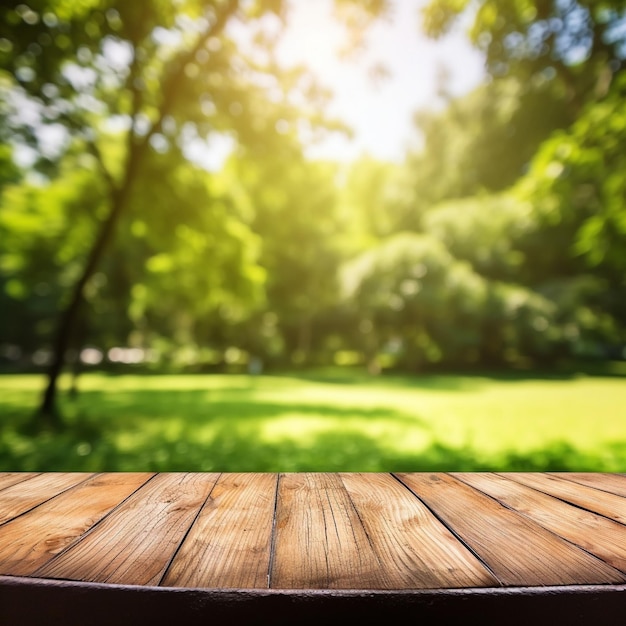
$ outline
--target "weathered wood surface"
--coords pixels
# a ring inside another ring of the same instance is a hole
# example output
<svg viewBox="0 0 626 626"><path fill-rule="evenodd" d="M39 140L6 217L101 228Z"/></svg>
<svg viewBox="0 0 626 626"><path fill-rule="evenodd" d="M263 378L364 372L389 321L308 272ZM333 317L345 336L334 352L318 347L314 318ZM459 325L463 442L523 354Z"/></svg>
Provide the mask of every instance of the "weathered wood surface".
<svg viewBox="0 0 626 626"><path fill-rule="evenodd" d="M315 473L256 474L252 473L106 473L100 474L56 473L0 474L0 581L29 579L159 588L231 590L364 590L398 592L425 590L485 590L610 587L621 589L626 582L626 476L620 474L456 473L401 473L397 474Z"/></svg>

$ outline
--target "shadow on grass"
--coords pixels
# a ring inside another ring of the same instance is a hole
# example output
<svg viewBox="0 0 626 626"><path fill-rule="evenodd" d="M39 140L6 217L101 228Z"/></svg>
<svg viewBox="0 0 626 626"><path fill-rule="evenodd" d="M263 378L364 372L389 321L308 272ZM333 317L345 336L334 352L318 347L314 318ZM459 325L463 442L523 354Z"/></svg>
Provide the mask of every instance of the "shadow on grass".
<svg viewBox="0 0 626 626"><path fill-rule="evenodd" d="M340 406L316 402L270 402L262 400L251 400L242 402L242 398L235 393L217 393L190 391L179 392L151 390L111 395L98 392L85 392L84 396L97 407L100 414L125 412L142 419L154 417L165 418L183 414L186 424L199 423L206 423L207 419L221 421L246 420L260 421L269 418L278 417L282 414L314 415L321 418L333 419L350 418L375 419L391 419L395 421L405 421L415 425L416 419L393 409L381 406L359 407Z"/></svg>
<svg viewBox="0 0 626 626"><path fill-rule="evenodd" d="M46 435L35 441L22 439L17 435L0 439L0 471L212 471L235 472L299 472L306 471L383 472L400 471L408 472L441 471L625 471L626 442L613 445L603 450L601 457L589 455L564 443L554 444L523 455L508 451L488 458L478 456L471 448L455 448L437 443L413 453L399 453L378 442L375 438L351 431L318 434L303 441L288 440L272 442L263 441L259 429L219 428L209 441L195 441L189 433L180 438L171 438L161 435L145 436L141 445L128 449L119 448L106 436L94 437L94 432L70 432L56 436Z"/></svg>
<svg viewBox="0 0 626 626"><path fill-rule="evenodd" d="M590 471L603 472L626 471L626 441L603 448L598 454L587 453L563 442L549 445L525 454L509 450L489 456L482 456L470 447L454 447L437 442L413 452L399 452L377 438L347 424L317 433L272 440L266 438L263 427L267 420L289 414L341 421L350 418L361 420L381 419L391 424L409 422L413 427L428 431L426 422L387 408L373 407L348 408L322 404L242 402L238 390L209 392L216 398L207 403L206 391L141 391L125 393L85 392L81 398L82 409L68 417L69 428L61 434L44 433L34 437L19 431L30 415L26 409L0 405L3 425L0 431L0 471L184 471L271 472L333 471L356 472L498 471Z"/></svg>
<svg viewBox="0 0 626 626"><path fill-rule="evenodd" d="M269 374L269 376L279 379L289 378L309 382L328 384L358 386L374 386L386 388L457 391L469 391L478 389L482 386L479 377L468 374L452 375L387 373L375 376L364 371L345 368L325 368L320 370L306 371L291 371L284 374L278 373Z"/></svg>
<svg viewBox="0 0 626 626"><path fill-rule="evenodd" d="M539 381L566 381L583 377L626 378L626 361L605 361L607 362L567 363L549 368L519 369L510 368L497 370L488 370L474 369L470 370L448 371L442 373L430 372L407 374L397 371L388 371L376 376L372 376L362 369L347 367L321 368L315 370L299 371L295 370L284 373L273 374L276 378L286 377L311 382L351 385L376 385L384 387L428 390L461 391L481 390L487 381L518 382Z"/></svg>

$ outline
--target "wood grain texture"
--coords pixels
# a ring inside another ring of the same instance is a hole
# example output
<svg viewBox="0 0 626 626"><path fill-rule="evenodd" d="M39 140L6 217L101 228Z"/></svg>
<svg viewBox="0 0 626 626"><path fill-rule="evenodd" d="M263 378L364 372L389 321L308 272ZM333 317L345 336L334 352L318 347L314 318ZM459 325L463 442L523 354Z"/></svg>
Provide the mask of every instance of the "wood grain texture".
<svg viewBox="0 0 626 626"><path fill-rule="evenodd" d="M299 601L312 591L332 597L350 593L418 593L466 590L489 593L510 589L512 594L525 589L626 588L626 497L620 495L626 476L616 474L552 473L398 473L193 474L67 473L32 474L0 473L0 577L5 579L46 580L59 585L92 583L158 587L166 594L200 590L295 594Z"/></svg>
<svg viewBox="0 0 626 626"><path fill-rule="evenodd" d="M17 483L22 482L40 474L33 472L18 472L10 473L12 472L8 472L0 474L0 491Z"/></svg>
<svg viewBox="0 0 626 626"><path fill-rule="evenodd" d="M615 494L626 498L626 475L620 474L582 473L549 473L549 475L571 481L579 484Z"/></svg>
<svg viewBox="0 0 626 626"><path fill-rule="evenodd" d="M84 581L103 582L136 585L157 585L170 561L218 478L218 474L169 473L158 475L137 491L82 539L71 547L34 572L34 576Z"/></svg>
<svg viewBox="0 0 626 626"><path fill-rule="evenodd" d="M514 473L509 475L511 479L578 506L622 523L626 524L626 498L566 480L555 475L536 473Z"/></svg>
<svg viewBox="0 0 626 626"><path fill-rule="evenodd" d="M25 481L21 481L0 491L0 524L18 516L65 491L89 478L93 474L87 473L48 473L35 476Z"/></svg>
<svg viewBox="0 0 626 626"><path fill-rule="evenodd" d="M498 582L485 568L426 507L421 501L389 474L339 474L352 500L385 576L389 588L403 589L448 588L498 586Z"/></svg>
<svg viewBox="0 0 626 626"><path fill-rule="evenodd" d="M234 473L221 475L162 581L163 586L226 588L268 588L271 543L277 483L277 474L240 474Z"/></svg>
<svg viewBox="0 0 626 626"><path fill-rule="evenodd" d="M555 585L620 583L624 576L599 560L574 546L535 523L505 507L490 497L448 475L440 474L398 474L399 478L441 518L490 568L504 585Z"/></svg>
<svg viewBox="0 0 626 626"><path fill-rule="evenodd" d="M454 473L454 477L489 495L508 507L520 513L549 530L597 556L612 566L626 573L626 526L604 517L566 503L553 497L511 480L504 475L468 473Z"/></svg>
<svg viewBox="0 0 626 626"><path fill-rule="evenodd" d="M370 543L368 537L339 476L335 474L300 473L296 474L281 474L279 479L275 528L275 542L270 582L271 587L277 589L315 588L319 589L338 588L350 589L361 588L386 588L389 583L384 574L381 564Z"/></svg>
<svg viewBox="0 0 626 626"><path fill-rule="evenodd" d="M84 534L112 509L148 480L153 474L122 473L96 475L34 509L0 526L0 573L24 576L29 575Z"/></svg>

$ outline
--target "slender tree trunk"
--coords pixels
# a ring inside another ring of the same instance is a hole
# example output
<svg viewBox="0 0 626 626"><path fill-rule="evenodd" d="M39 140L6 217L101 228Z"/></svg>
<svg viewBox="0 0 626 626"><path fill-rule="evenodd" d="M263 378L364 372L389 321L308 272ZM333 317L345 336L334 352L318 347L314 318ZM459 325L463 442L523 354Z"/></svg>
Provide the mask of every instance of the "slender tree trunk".
<svg viewBox="0 0 626 626"><path fill-rule="evenodd" d="M110 195L110 210L108 216L102 224L90 252L82 274L73 289L69 303L60 316L53 345L53 358L47 375L48 380L36 418L39 425L56 429L60 429L63 425L62 420L57 408L57 399L58 380L65 364L66 354L74 332L84 294L85 286L93 275L101 259L125 205L128 194L134 178L135 167L130 164L123 186L112 191Z"/></svg>
<svg viewBox="0 0 626 626"><path fill-rule="evenodd" d="M82 363L80 358L81 348L88 334L87 329L86 313L84 308L77 313L79 319L78 323L74 330L72 346L76 352L74 358L70 363L71 381L68 393L69 397L74 400L78 397L78 383L80 375L83 369Z"/></svg>

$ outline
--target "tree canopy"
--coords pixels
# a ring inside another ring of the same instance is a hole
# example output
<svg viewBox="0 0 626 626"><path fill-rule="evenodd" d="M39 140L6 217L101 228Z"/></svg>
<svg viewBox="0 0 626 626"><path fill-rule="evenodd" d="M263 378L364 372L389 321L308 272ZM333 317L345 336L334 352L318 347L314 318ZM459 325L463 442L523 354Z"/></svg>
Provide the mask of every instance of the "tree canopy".
<svg viewBox="0 0 626 626"><path fill-rule="evenodd" d="M626 17L626 3L622 0L480 0L431 0L423 10L423 25L426 33L435 38L445 34L458 17L471 10L473 17L470 34L475 45L485 52L487 67L493 76L515 75L522 80L555 80L560 84L564 96L576 111L583 103L606 93L613 79L624 67L626 32L624 28Z"/></svg>

